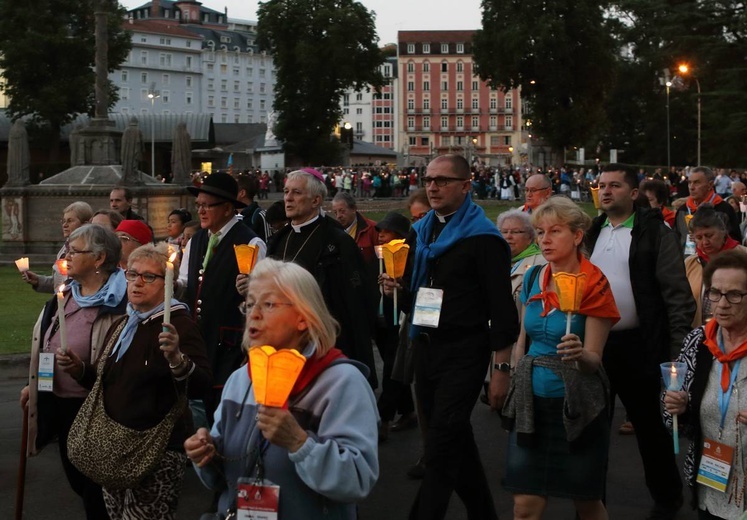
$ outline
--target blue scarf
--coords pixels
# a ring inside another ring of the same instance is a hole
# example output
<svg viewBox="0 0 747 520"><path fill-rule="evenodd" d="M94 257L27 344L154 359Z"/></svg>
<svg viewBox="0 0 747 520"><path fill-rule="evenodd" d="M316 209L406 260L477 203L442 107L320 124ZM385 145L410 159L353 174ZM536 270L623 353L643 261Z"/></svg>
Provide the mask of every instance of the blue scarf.
<svg viewBox="0 0 747 520"><path fill-rule="evenodd" d="M496 226L486 217L482 208L474 203L468 193L463 203L457 211L446 224L437 238L433 243L429 243L432 235L436 219L435 211L431 211L413 226L417 236L416 252L410 289L413 295L416 295L418 289L426 285L428 268L430 262L444 254L460 241L471 237L484 235L502 237ZM411 326L410 337L413 338L421 331L419 326ZM502 241L507 249L508 245Z"/></svg>
<svg viewBox="0 0 747 520"><path fill-rule="evenodd" d="M81 293L81 287L80 283L74 280L69 283L72 292L72 296L80 308L101 306L112 307L117 307L125 296L127 289L127 284L123 270L118 268L114 273L112 273L104 285L94 294L90 296L83 296Z"/></svg>
<svg viewBox="0 0 747 520"><path fill-rule="evenodd" d="M128 350L131 344L139 324L156 314L164 311L164 304L163 302L149 311L141 312L134 309L131 303L127 303L127 321L118 339L117 343L111 351L110 357L117 355L115 362L118 362ZM171 299L171 306L172 310L187 309L187 306L175 299Z"/></svg>

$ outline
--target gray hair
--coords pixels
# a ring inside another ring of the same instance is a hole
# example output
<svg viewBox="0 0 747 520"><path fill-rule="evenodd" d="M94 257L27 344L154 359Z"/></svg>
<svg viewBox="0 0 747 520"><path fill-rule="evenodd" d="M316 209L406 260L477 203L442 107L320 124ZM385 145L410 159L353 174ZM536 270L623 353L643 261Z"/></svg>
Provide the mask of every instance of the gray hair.
<svg viewBox="0 0 747 520"><path fill-rule="evenodd" d="M698 166L690 170L690 173L703 173L705 178L708 182L712 182L715 180L715 176L713 172L710 168L703 166Z"/></svg>
<svg viewBox="0 0 747 520"><path fill-rule="evenodd" d="M514 208L499 214L496 220L497 226L500 229L506 220L514 220L519 221L531 240L534 241L535 237L535 230L532 225L531 218L529 214L517 208Z"/></svg>
<svg viewBox="0 0 747 520"><path fill-rule="evenodd" d="M348 208L355 210L357 207L356 201L350 193L339 191L333 198L333 202L340 201L344 202Z"/></svg>
<svg viewBox="0 0 747 520"><path fill-rule="evenodd" d="M72 232L69 237L69 241L80 239L86 244L86 248L90 250L95 255L104 254L105 260L99 268L108 273L113 273L118 267L122 251L120 239L110 230L102 226L94 224L86 224Z"/></svg>
<svg viewBox="0 0 747 520"><path fill-rule="evenodd" d="M168 246L166 242L161 242L155 245L153 244L146 244L139 247L132 252L128 258L127 263L127 267L130 268L135 261L144 260L150 260L157 264L162 274L166 273L166 264L168 257Z"/></svg>
<svg viewBox="0 0 747 520"><path fill-rule="evenodd" d="M63 210L63 214L72 212L82 222L80 223L85 223L90 221L93 215L93 212L91 207L87 202L78 201L70 204Z"/></svg>
<svg viewBox="0 0 747 520"><path fill-rule="evenodd" d="M305 179L306 183L306 188L310 196L312 197L320 196L323 201L327 196L327 188L325 184L314 176L309 173L302 170L296 170L287 174L287 180Z"/></svg>

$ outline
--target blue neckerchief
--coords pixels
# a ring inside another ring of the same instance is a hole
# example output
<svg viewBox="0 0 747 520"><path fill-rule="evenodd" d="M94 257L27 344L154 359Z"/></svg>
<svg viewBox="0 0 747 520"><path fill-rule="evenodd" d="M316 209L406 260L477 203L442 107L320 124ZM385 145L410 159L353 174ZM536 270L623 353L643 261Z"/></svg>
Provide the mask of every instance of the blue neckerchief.
<svg viewBox="0 0 747 520"><path fill-rule="evenodd" d="M418 289L426 284L429 263L444 254L460 241L471 237L484 235L502 237L496 226L486 217L483 209L471 200L471 196L467 194L464 201L458 210L450 219L434 242L429 243L432 235L436 219L435 211L431 210L413 226L417 236L416 251L413 268L413 275L410 288L412 293L416 295ZM420 327L412 325L409 337L414 338L420 331ZM507 244L503 242L509 255L510 251Z"/></svg>
<svg viewBox="0 0 747 520"><path fill-rule="evenodd" d="M719 384L718 400L721 416L719 434L719 441L722 429L723 430L732 392L738 374L741 358L735 362L731 372L729 387L725 393L724 393ZM723 337L721 328L720 327L717 334L719 349L725 353L725 348L723 342ZM719 380L721 380L721 375L723 371L723 364L719 363Z"/></svg>
<svg viewBox="0 0 747 520"><path fill-rule="evenodd" d="M88 296L83 296L80 291L81 287L80 283L74 280L69 283L72 292L72 296L80 308L85 308L99 306L116 307L126 295L127 285L123 270L118 268L114 273L112 273L106 282L94 295Z"/></svg>
<svg viewBox="0 0 747 520"><path fill-rule="evenodd" d="M140 312L134 309L131 303L128 303L126 311L128 316L127 321L118 339L117 343L111 351L110 357L117 355L115 362L118 362L128 350L131 344L139 324L159 312L163 312L164 308L163 302L154 308L145 312ZM171 306L172 310L187 309L187 306L175 299L171 299Z"/></svg>

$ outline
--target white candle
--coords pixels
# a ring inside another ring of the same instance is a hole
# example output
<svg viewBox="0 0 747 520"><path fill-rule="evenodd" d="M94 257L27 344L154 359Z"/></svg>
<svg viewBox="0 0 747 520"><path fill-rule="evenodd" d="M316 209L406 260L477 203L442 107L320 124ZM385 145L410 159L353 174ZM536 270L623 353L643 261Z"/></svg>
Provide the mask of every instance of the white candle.
<svg viewBox="0 0 747 520"><path fill-rule="evenodd" d="M174 266L173 262L176 257L176 253L172 253L166 264L167 265L165 277L164 306L164 313L163 324L170 324L171 308L171 301L173 296Z"/></svg>
<svg viewBox="0 0 747 520"><path fill-rule="evenodd" d="M673 433L674 453L679 454L678 424L678 418L677 414L672 414L673 425L672 427ZM671 373L669 389L671 391L679 391L680 389L678 384L677 373L677 369L675 363L672 363L671 368Z"/></svg>
<svg viewBox="0 0 747 520"><path fill-rule="evenodd" d="M18 269L21 273L24 273L29 270L29 261L28 257L23 257L16 260L15 259L15 263Z"/></svg>
<svg viewBox="0 0 747 520"><path fill-rule="evenodd" d="M64 284L59 287L57 294L58 311L58 315L60 339L60 347L63 353L67 353L67 338L66 333L65 308L65 301L63 292Z"/></svg>
<svg viewBox="0 0 747 520"><path fill-rule="evenodd" d="M383 246L379 245L375 247L375 251L377 256L379 260L379 277L383 274L384 270L383 253ZM384 312L383 311L383 300L384 294L383 289L383 285L380 285L380 297L379 312L379 316L383 316Z"/></svg>

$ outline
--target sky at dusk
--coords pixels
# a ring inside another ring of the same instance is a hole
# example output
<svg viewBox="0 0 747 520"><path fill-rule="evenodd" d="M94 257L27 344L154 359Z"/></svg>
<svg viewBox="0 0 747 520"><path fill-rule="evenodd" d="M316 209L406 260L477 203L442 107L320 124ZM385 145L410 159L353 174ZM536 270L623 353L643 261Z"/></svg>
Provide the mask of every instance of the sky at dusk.
<svg viewBox="0 0 747 520"><path fill-rule="evenodd" d="M479 0L465 0L461 2L450 0L361 0L361 3L376 14L377 31L382 45L396 41L398 30L460 30L480 28L481 14ZM203 6L220 11L227 7L229 17L251 20L257 20L256 11L259 2L252 0L202 0ZM120 1L129 10L148 2L133 0Z"/></svg>

